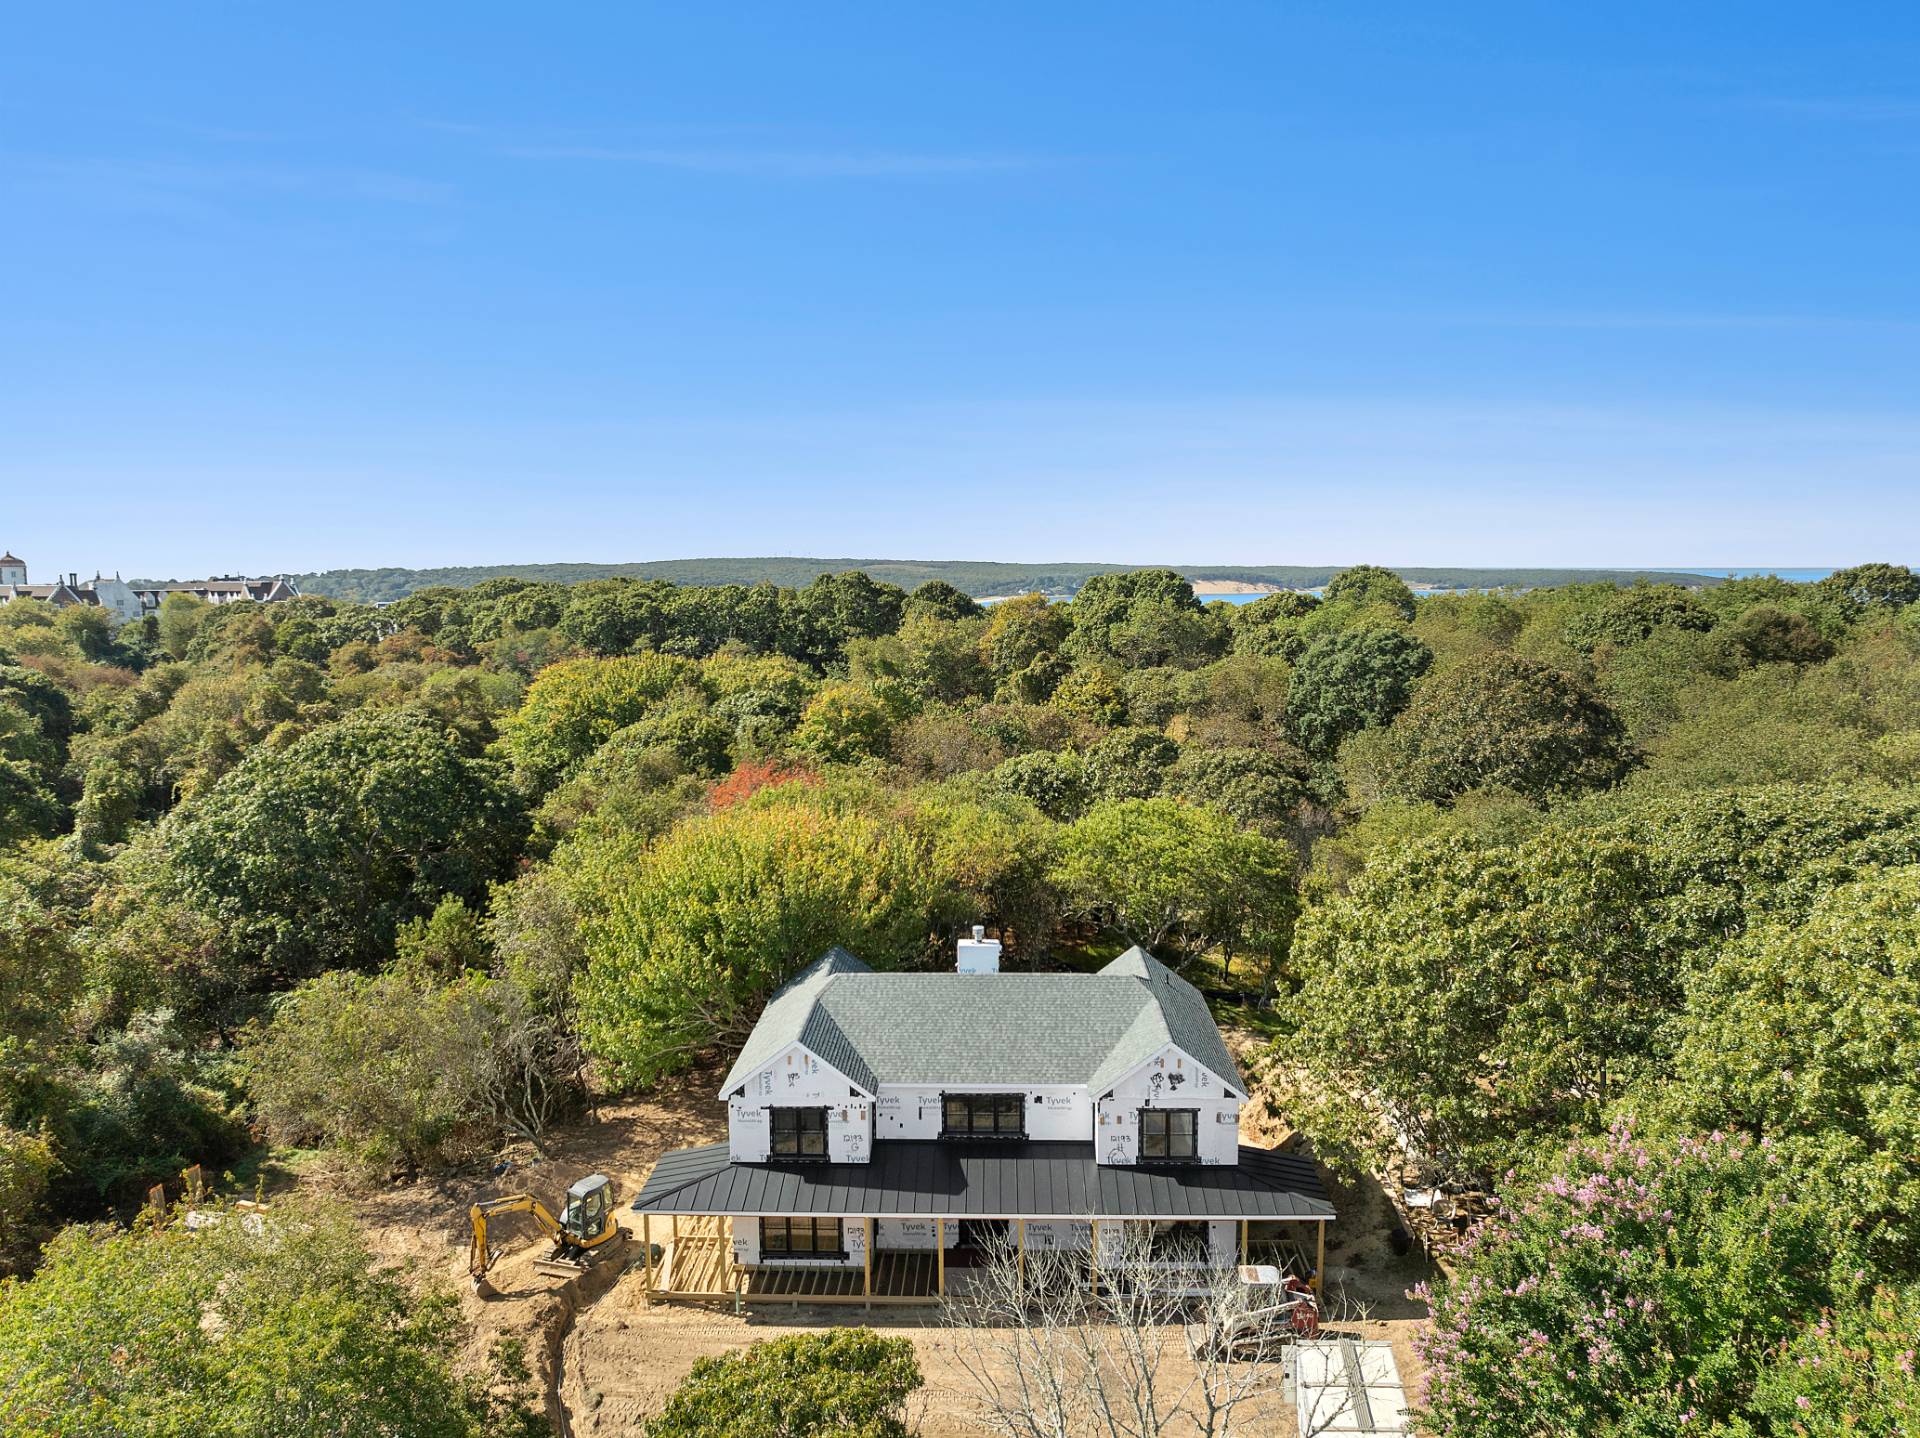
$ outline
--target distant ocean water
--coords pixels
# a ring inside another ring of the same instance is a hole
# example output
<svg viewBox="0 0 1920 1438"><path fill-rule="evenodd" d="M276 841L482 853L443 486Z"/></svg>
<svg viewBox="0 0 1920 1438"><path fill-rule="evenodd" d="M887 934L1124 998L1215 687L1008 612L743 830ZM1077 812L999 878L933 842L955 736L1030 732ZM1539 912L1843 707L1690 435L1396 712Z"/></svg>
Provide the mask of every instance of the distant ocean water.
<svg viewBox="0 0 1920 1438"><path fill-rule="evenodd" d="M1706 577L1737 578L1775 575L1784 580L1803 583L1817 582L1835 572L1833 567L1804 568L1676 566L1661 572L1696 574ZM1250 604L1268 596L1265 592L1201 595L1203 602L1223 601L1235 605ZM1444 590L1423 589L1415 592L1424 595L1461 592ZM1007 596L994 596L980 600L984 604L1002 603ZM1323 592L1320 587L1299 591L1318 595Z"/></svg>
<svg viewBox="0 0 1920 1438"><path fill-rule="evenodd" d="M1823 579L1835 572L1833 567L1813 568L1750 567L1738 568L1684 566L1674 566L1669 572L1696 574L1706 577L1735 578L1775 575L1786 581L1810 583ZM1235 605L1252 603L1268 596L1260 593L1202 595L1204 601L1222 600ZM1419 590L1422 595L1459 591ZM1318 594L1321 589L1303 591Z"/></svg>
<svg viewBox="0 0 1920 1438"><path fill-rule="evenodd" d="M1774 575L1782 579L1797 582L1816 582L1827 577L1836 571L1833 567L1817 568L1714 568L1684 567L1684 572L1695 573L1711 577L1738 578Z"/></svg>

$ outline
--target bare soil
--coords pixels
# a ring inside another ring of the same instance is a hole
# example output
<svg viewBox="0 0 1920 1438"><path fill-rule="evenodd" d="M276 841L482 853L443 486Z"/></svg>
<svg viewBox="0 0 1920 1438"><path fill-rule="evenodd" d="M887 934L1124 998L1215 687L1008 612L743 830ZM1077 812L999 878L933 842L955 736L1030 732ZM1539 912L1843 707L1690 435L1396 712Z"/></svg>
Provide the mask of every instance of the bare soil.
<svg viewBox="0 0 1920 1438"><path fill-rule="evenodd" d="M642 1305L637 1228L625 1208L663 1151L725 1138L724 1110L715 1098L721 1074L701 1070L666 1082L641 1098L614 1104L552 1135L546 1158L524 1145L508 1151L509 1168L502 1175L450 1176L359 1190L309 1174L307 1185L342 1188L376 1254L459 1293L471 1330L466 1357L476 1368L499 1337L522 1343L558 1432L570 1438L625 1438L639 1433L698 1359L769 1337L857 1321L913 1340L927 1382L914 1413L926 1438L979 1434L972 1381L959 1364L953 1335L938 1327L932 1310L758 1305L739 1317L724 1306ZM1404 1296L1426 1274L1418 1255L1396 1256L1389 1238L1396 1220L1378 1187L1336 1193L1342 1216L1328 1239L1328 1327L1393 1342L1401 1373L1410 1388L1418 1370L1410 1344L1425 1309ZM593 1171L614 1179L617 1215L629 1228L630 1242L577 1280L540 1276L532 1268L549 1247L531 1220L519 1215L495 1221L489 1230L498 1258L490 1277L498 1297L478 1298L467 1281L468 1206L479 1198L529 1191L554 1209L569 1184ZM1293 1145L1298 1140L1256 1102L1247 1106L1243 1138L1266 1146ZM1293 1435L1292 1412L1279 1396L1277 1379L1251 1431Z"/></svg>

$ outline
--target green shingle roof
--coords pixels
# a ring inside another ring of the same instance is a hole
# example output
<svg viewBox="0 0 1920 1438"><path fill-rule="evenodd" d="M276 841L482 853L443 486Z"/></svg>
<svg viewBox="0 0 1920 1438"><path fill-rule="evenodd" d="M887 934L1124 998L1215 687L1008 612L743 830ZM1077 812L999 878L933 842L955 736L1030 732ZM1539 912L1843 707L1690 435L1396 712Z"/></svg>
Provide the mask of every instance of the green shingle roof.
<svg viewBox="0 0 1920 1438"><path fill-rule="evenodd" d="M797 1041L871 1093L880 1084L982 1084L1087 1085L1098 1094L1171 1042L1244 1094L1245 1086L1200 993L1140 948L1133 948L1095 975L1041 974L876 973L838 947L808 967L774 995L724 1082L728 1094Z"/></svg>

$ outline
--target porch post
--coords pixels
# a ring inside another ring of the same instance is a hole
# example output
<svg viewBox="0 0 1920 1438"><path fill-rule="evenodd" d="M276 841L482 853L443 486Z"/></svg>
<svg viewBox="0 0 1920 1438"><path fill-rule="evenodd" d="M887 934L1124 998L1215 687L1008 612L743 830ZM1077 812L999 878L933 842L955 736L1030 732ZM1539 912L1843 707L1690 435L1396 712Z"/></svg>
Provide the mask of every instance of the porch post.
<svg viewBox="0 0 1920 1438"><path fill-rule="evenodd" d="M870 1311L871 1307L873 1260L876 1228L875 1221L871 1216L864 1220L866 1233L864 1291L867 1301L866 1307Z"/></svg>
<svg viewBox="0 0 1920 1438"><path fill-rule="evenodd" d="M1243 1219L1240 1224L1240 1261L1243 1266L1249 1263L1249 1253L1250 1249L1249 1236L1250 1224L1248 1220Z"/></svg>
<svg viewBox="0 0 1920 1438"><path fill-rule="evenodd" d="M1097 1218L1090 1221L1090 1287L1097 1292L1099 1269L1099 1227Z"/></svg>
<svg viewBox="0 0 1920 1438"><path fill-rule="evenodd" d="M1323 1281L1325 1251L1326 1221L1321 1219L1317 1225L1317 1237L1316 1260L1311 1286L1316 1294L1320 1293Z"/></svg>
<svg viewBox="0 0 1920 1438"><path fill-rule="evenodd" d="M1025 1288L1026 1254L1026 1221L1024 1217L1017 1220L1018 1268L1018 1278L1021 1292L1024 1296Z"/></svg>
<svg viewBox="0 0 1920 1438"><path fill-rule="evenodd" d="M944 1282L945 1266L944 1218L936 1218L937 1292L943 1298L945 1291Z"/></svg>
<svg viewBox="0 0 1920 1438"><path fill-rule="evenodd" d="M650 1214L643 1213L642 1228L644 1272L643 1297L643 1307L650 1306L653 1284L652 1246L650 1238Z"/></svg>

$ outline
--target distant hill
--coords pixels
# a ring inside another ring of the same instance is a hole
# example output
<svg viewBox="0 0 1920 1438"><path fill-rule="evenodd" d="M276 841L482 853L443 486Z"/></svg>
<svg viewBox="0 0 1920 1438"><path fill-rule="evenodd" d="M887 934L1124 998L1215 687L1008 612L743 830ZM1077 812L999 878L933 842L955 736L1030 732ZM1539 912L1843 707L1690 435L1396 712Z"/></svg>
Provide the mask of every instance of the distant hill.
<svg viewBox="0 0 1920 1438"><path fill-rule="evenodd" d="M1038 591L1071 595L1090 575L1125 571L1148 566L1089 563L1018 564L951 560L917 561L850 558L765 557L688 559L631 563L556 563L419 569L344 569L290 576L302 592L361 602L390 601L433 586L466 587L501 576L567 583L610 577L634 577L705 586L767 582L792 587L805 585L821 574L855 569L908 589L937 578L977 597ZM1583 582L1631 583L1639 579L1705 588L1721 580L1691 573L1611 569L1407 568L1396 570L1410 585L1442 589L1557 586ZM1214 581L1281 588L1318 588L1345 566L1266 566L1168 565L1192 581Z"/></svg>

